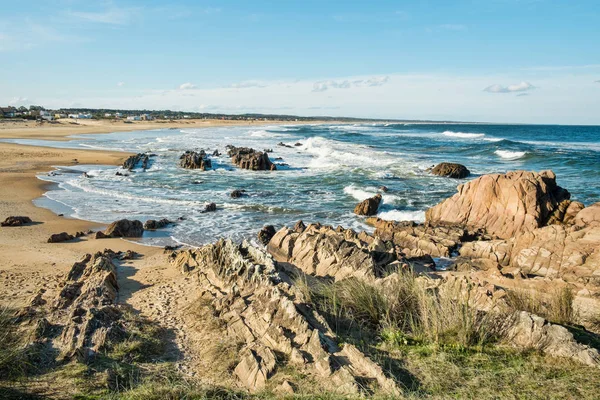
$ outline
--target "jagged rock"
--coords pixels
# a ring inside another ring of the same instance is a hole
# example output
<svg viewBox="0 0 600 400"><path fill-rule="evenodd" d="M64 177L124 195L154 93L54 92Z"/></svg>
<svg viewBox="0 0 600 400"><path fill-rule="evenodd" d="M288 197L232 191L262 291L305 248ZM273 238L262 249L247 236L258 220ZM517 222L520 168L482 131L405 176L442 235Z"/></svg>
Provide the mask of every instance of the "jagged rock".
<svg viewBox="0 0 600 400"><path fill-rule="evenodd" d="M154 220L148 220L144 223L143 228L146 230L155 230L163 228L172 223L170 220L164 218L158 221Z"/></svg>
<svg viewBox="0 0 600 400"><path fill-rule="evenodd" d="M239 190L234 190L230 193L230 197L233 198L239 198L244 196L246 192L246 190L241 190L237 189Z"/></svg>
<svg viewBox="0 0 600 400"><path fill-rule="evenodd" d="M61 232L61 233L51 235L47 242L50 243L57 243L72 240L76 237L65 232Z"/></svg>
<svg viewBox="0 0 600 400"><path fill-rule="evenodd" d="M577 342L571 332L566 328L557 324L553 324L541 317L524 311L515 314L508 333L509 343L521 348L528 349L534 349L555 357L566 357L587 365L596 367L600 366L600 355L597 349L588 346Z"/></svg>
<svg viewBox="0 0 600 400"><path fill-rule="evenodd" d="M359 203L355 208L354 213L358 215L371 216L376 215L380 204L382 199L381 193L374 196Z"/></svg>
<svg viewBox="0 0 600 400"><path fill-rule="evenodd" d="M138 154L128 157L123 164L122 168L130 171L134 169L141 161L142 165L141 166L144 171L148 168L149 156L148 154L144 153L138 153Z"/></svg>
<svg viewBox="0 0 600 400"><path fill-rule="evenodd" d="M212 156L217 157L219 157L221 154L218 150L217 148L212 154Z"/></svg>
<svg viewBox="0 0 600 400"><path fill-rule="evenodd" d="M294 229L294 231L297 233L302 233L306 229L306 225L304 224L302 220L300 220L295 224Z"/></svg>
<svg viewBox="0 0 600 400"><path fill-rule="evenodd" d="M243 169L247 169L256 171L261 170L273 171L277 169L275 165L270 160L267 153L257 151L251 148L245 147L241 147L227 146L228 154L232 159L232 163Z"/></svg>
<svg viewBox="0 0 600 400"><path fill-rule="evenodd" d="M470 171L463 165L455 163L450 163L444 162L435 166L430 172L435 175L453 178L458 179L466 178L470 175Z"/></svg>
<svg viewBox="0 0 600 400"><path fill-rule="evenodd" d="M108 228L103 232L96 232L96 239L105 238L130 237L142 237L144 229L143 225L140 221L136 220L131 220L123 219L114 222L110 224Z"/></svg>
<svg viewBox="0 0 600 400"><path fill-rule="evenodd" d="M213 316L224 323L223 336L233 341L241 342L240 359L233 372L240 382L252 392L259 391L265 387L276 367L283 368L289 364L317 380L325 387L340 394L359 394L364 381L374 382L382 392L391 395L398 395L400 391L393 381L385 376L381 369L353 346L346 344L342 350L336 343L336 336L323 317L314 310L306 306L303 293L293 285L291 277L265 252L245 242L239 245L227 240L222 240L198 249L179 251L172 262L182 271L192 271L198 279L198 291L212 306Z"/></svg>
<svg viewBox="0 0 600 400"><path fill-rule="evenodd" d="M0 226L4 227L8 227L21 226L25 224L32 223L32 221L29 217L23 216L8 216L1 224L0 222Z"/></svg>
<svg viewBox="0 0 600 400"><path fill-rule="evenodd" d="M284 227L276 233L267 246L268 250L278 260L290 263L308 274L333 277L337 280L352 276L359 277L374 277L383 275L389 270L395 270L398 266L394 261L400 261L401 265L408 266L396 251L391 243L382 241L363 232L357 235L354 231L341 228L336 230L329 226L322 226L318 224L311 224L300 232Z"/></svg>
<svg viewBox="0 0 600 400"><path fill-rule="evenodd" d="M383 220L378 218L369 218L366 222L376 228L374 235L385 241L390 241L400 248L403 254L409 257L418 257L426 255L430 255L434 257L449 257L457 250L461 243L473 240L480 235L478 232L470 231L459 226L447 225L416 224L410 221L400 222Z"/></svg>
<svg viewBox="0 0 600 400"><path fill-rule="evenodd" d="M558 208L561 202L570 198L569 192L556 185L556 177L552 171L532 172L517 171L504 174L495 174L485 175L467 183L458 186L458 193L426 211L426 221L433 223L445 223L458 224L485 229L487 233L502 238L509 238L520 232L529 231L546 225L549 219Z"/></svg>
<svg viewBox="0 0 600 400"><path fill-rule="evenodd" d="M217 209L217 207L215 203L209 203L205 205L203 210L200 212L204 213L211 212L215 212Z"/></svg>
<svg viewBox="0 0 600 400"><path fill-rule="evenodd" d="M275 228L271 225L266 225L268 226L265 226L260 230L258 234L258 238L261 243L265 245L267 245L276 232Z"/></svg>
<svg viewBox="0 0 600 400"><path fill-rule="evenodd" d="M180 166L187 169L198 169L202 171L212 168L212 163L203 149L199 152L191 151L187 151L180 156Z"/></svg>
<svg viewBox="0 0 600 400"><path fill-rule="evenodd" d="M282 147L293 148L293 146L288 145L282 142L279 142L277 145Z"/></svg>

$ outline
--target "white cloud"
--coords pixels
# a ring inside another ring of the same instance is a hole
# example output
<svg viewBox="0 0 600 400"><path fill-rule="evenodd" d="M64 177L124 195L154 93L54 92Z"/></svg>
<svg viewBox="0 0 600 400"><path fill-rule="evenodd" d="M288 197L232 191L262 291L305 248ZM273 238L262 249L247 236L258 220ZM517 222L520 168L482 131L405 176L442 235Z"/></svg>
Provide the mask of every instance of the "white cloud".
<svg viewBox="0 0 600 400"><path fill-rule="evenodd" d="M232 84L231 87L234 88L252 88L254 87L259 88L263 88L268 86L265 82L250 80L249 81L245 81L237 83Z"/></svg>
<svg viewBox="0 0 600 400"><path fill-rule="evenodd" d="M23 106L28 104L29 102L28 98L24 97L14 97L16 98L12 98L8 103L8 105L13 106Z"/></svg>
<svg viewBox="0 0 600 400"><path fill-rule="evenodd" d="M86 11L77 11L67 10L66 15L74 19L103 24L118 25L127 25L132 19L135 13L139 11L139 9L129 8L118 8L114 7L103 11L94 12Z"/></svg>
<svg viewBox="0 0 600 400"><path fill-rule="evenodd" d="M531 83L523 81L517 84L507 85L509 86L504 86L497 84L486 87L484 91L492 93L505 93L522 92L531 90L536 88Z"/></svg>
<svg viewBox="0 0 600 400"><path fill-rule="evenodd" d="M125 85L125 82L118 82L117 85L119 87L121 87Z"/></svg>
<svg viewBox="0 0 600 400"><path fill-rule="evenodd" d="M188 82L180 85L179 88L181 90L185 90L196 89L197 87L197 86L189 82Z"/></svg>
<svg viewBox="0 0 600 400"><path fill-rule="evenodd" d="M315 92L322 92L328 90L329 88L340 89L349 89L354 86L355 87L359 87L363 86L372 87L381 86L389 81L389 76L383 76L381 77L372 77L365 79L360 79L351 81L349 80L338 81L334 80L320 81L314 83L312 91Z"/></svg>

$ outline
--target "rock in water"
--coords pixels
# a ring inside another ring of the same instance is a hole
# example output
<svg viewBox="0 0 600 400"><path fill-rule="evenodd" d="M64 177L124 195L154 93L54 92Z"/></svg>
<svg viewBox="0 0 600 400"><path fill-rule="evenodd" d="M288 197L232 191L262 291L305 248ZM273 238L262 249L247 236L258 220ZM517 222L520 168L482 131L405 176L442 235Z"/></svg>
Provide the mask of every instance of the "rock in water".
<svg viewBox="0 0 600 400"><path fill-rule="evenodd" d="M217 208L216 204L214 203L207 203L204 208L201 212L203 213L210 212L215 212Z"/></svg>
<svg viewBox="0 0 600 400"><path fill-rule="evenodd" d="M239 198L243 197L246 192L246 190L242 190L244 189L240 190L234 190L230 193L230 197L233 198Z"/></svg>
<svg viewBox="0 0 600 400"><path fill-rule="evenodd" d="M445 223L458 224L485 229L488 234L503 238L509 238L520 232L529 231L546 225L552 216L554 220L563 220L564 216L560 216L560 210L568 207L559 207L560 203L569 200L570 196L569 192L556 184L555 176L552 171L543 171L539 173L522 171L516 171L505 174L492 174L482 176L474 180L458 186L458 192L454 196L431 208L426 213L426 221L433 224Z"/></svg>
<svg viewBox="0 0 600 400"><path fill-rule="evenodd" d="M109 238L126 237L130 238L135 237L142 237L144 229L143 225L140 221L136 220L131 220L124 219L113 222L104 232L97 232L96 238Z"/></svg>
<svg viewBox="0 0 600 400"><path fill-rule="evenodd" d="M23 216L11 216L6 218L4 222L0 223L0 226L6 227L13 226L22 226L23 224L32 223L32 221L29 217Z"/></svg>
<svg viewBox="0 0 600 400"><path fill-rule="evenodd" d="M142 163L142 167L145 171L148 167L149 157L149 155L145 153L138 153L138 154L128 157L124 163L123 164L122 168L130 171L134 169L137 165L137 164L141 162Z"/></svg>
<svg viewBox="0 0 600 400"><path fill-rule="evenodd" d="M203 149L199 152L191 151L187 151L180 156L180 166L187 169L198 169L202 171L212 168L212 163Z"/></svg>
<svg viewBox="0 0 600 400"><path fill-rule="evenodd" d="M227 146L228 154L232 159L232 163L243 169L247 169L256 171L261 170L269 170L267 171L277 170L276 165L271 162L267 154L267 153L254 150L254 149L246 147L241 147Z"/></svg>
<svg viewBox="0 0 600 400"><path fill-rule="evenodd" d="M455 163L448 163L444 162L437 165L432 169L431 173L435 175L442 176L459 179L465 178L470 175L470 171L463 165Z"/></svg>
<svg viewBox="0 0 600 400"><path fill-rule="evenodd" d="M266 225L268 226L265 226L260 230L258 234L258 238L261 243L265 245L267 245L276 232L275 228L271 225Z"/></svg>
<svg viewBox="0 0 600 400"><path fill-rule="evenodd" d="M354 213L358 215L371 216L376 215L380 204L382 199L381 193L374 196L365 200L358 204L354 209Z"/></svg>
<svg viewBox="0 0 600 400"><path fill-rule="evenodd" d="M164 218L158 221L154 220L147 220L144 224L143 228L146 230L155 230L163 228L168 225L172 223L170 220Z"/></svg>
<svg viewBox="0 0 600 400"><path fill-rule="evenodd" d="M74 236L69 234L66 232L62 232L60 233L51 235L47 242L50 243L58 243L67 241L72 240L75 238ZM82 236L84 235L80 235L78 236Z"/></svg>

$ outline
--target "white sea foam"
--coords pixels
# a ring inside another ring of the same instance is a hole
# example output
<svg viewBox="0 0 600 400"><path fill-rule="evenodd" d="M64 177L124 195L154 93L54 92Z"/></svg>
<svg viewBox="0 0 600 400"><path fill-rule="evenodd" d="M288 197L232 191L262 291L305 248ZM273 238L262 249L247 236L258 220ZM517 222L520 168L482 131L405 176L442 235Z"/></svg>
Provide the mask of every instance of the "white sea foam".
<svg viewBox="0 0 600 400"><path fill-rule="evenodd" d="M466 139L475 138L482 138L486 135L483 133L470 133L458 132L450 131L446 131L441 134L448 137L453 137Z"/></svg>
<svg viewBox="0 0 600 400"><path fill-rule="evenodd" d="M500 150L496 150L495 153L497 155L503 159L508 160L516 160L521 158L525 156L527 153L526 151L516 151Z"/></svg>
<svg viewBox="0 0 600 400"><path fill-rule="evenodd" d="M376 195L376 191L369 191L358 188L353 185L349 185L351 186L346 186L344 189L344 193L345 193L353 197L357 200L359 201L363 201Z"/></svg>
<svg viewBox="0 0 600 400"><path fill-rule="evenodd" d="M425 222L425 211L412 211L392 210L389 211L384 211L380 212L377 216L382 219L390 221L406 221Z"/></svg>

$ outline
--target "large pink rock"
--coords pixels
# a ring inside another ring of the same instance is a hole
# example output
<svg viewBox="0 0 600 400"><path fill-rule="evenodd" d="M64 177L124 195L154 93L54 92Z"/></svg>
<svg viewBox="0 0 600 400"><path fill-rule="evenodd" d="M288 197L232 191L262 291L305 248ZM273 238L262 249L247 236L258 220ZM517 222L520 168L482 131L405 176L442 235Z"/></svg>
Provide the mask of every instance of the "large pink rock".
<svg viewBox="0 0 600 400"><path fill-rule="evenodd" d="M458 186L458 192L454 196L431 208L426 213L426 221L432 223L444 223L459 224L477 228L483 228L488 234L501 238L509 238L520 232L530 231L546 225L550 221L554 223L563 221L568 206L569 192L556 185L555 174L551 171L533 172L516 171L503 174L495 174L485 175L467 183Z"/></svg>

